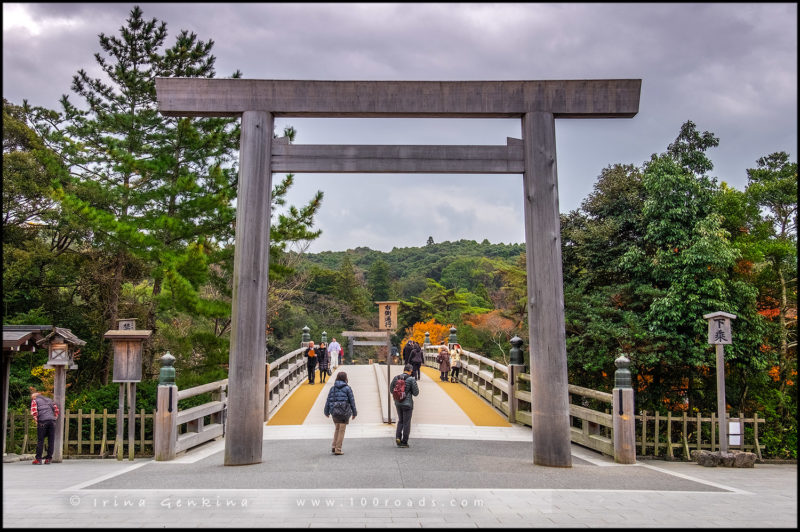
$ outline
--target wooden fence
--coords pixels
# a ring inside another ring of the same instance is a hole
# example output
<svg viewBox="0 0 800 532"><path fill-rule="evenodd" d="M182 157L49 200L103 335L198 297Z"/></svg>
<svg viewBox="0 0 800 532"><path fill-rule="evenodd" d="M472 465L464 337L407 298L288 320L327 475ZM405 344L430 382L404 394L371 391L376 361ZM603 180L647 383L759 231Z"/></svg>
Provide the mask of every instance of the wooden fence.
<svg viewBox="0 0 800 532"><path fill-rule="evenodd" d="M715 413L705 417L699 413L691 416L685 412L674 416L671 411L665 415L657 413L651 414L642 411L636 418L638 455L662 456L670 459L676 458L676 454L685 460L690 459L691 450L705 450L714 451L719 450L719 420ZM765 446L759 442L759 424L764 424L766 420L755 413L749 418L740 412L738 418L727 417L727 422L740 422L742 429L738 445L728 444L728 451L738 450L753 452L757 455L758 459L762 459L762 451Z"/></svg>
<svg viewBox="0 0 800 532"><path fill-rule="evenodd" d="M106 408L101 413L92 409L88 413L80 409L74 412L66 408L64 416L63 456L82 457L91 456L112 457L116 454L113 448L116 437L116 410L109 412ZM10 453L25 454L35 454L37 440L36 425L28 409L17 411L10 411L8 417L8 430L5 450ZM133 442L136 456L153 456L153 420L156 412L147 413L142 408L135 416L137 439Z"/></svg>

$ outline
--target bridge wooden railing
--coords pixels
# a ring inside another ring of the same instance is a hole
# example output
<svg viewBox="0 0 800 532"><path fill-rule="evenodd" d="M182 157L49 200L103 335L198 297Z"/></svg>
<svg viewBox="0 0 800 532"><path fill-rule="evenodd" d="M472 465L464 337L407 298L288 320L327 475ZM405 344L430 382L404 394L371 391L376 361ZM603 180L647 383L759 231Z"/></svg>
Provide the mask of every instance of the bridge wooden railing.
<svg viewBox="0 0 800 532"><path fill-rule="evenodd" d="M517 371L517 366L508 366L478 354L462 349L461 361L462 365L459 375L459 381L489 402L492 406L506 415L510 422L532 426L530 374ZM612 394L569 384L570 408L571 441L614 457L612 433L613 422L612 415L604 410L588 407L589 400L594 400L609 404L609 411L612 400ZM425 349L425 364L438 369L436 358L440 345L427 345Z"/></svg>
<svg viewBox="0 0 800 532"><path fill-rule="evenodd" d="M639 455L664 455L671 460L678 452L684 460L690 460L690 449L719 450L719 442L716 436L719 422L714 413L709 416L689 416L685 413L649 414L643 411L634 413L631 405L627 406L632 423L626 436L639 450ZM498 410L508 416L509 422L531 426L531 374L516 371L517 366L508 366L475 353L462 350L462 367L459 373L459 381L483 398ZM568 385L571 441L610 456L615 456L614 417L614 394L573 385ZM765 445L759 442L759 424L766 421L755 412L750 418L739 412L739 418L729 417L727 421L741 423L741 437L729 445L730 449L752 451L761 459ZM440 345L427 345L425 349L425 364L438 369L436 358Z"/></svg>
<svg viewBox="0 0 800 532"><path fill-rule="evenodd" d="M305 347L301 347L267 364L264 416L264 421L268 420L295 387L302 383L307 376L307 360L304 356Z"/></svg>
<svg viewBox="0 0 800 532"><path fill-rule="evenodd" d="M229 379L222 380L177 391L176 396L178 401L211 392L211 401L206 403L183 410L178 409L176 415L170 417L175 425L174 453L179 453L206 442L224 435L224 425L227 402L226 393ZM157 410L157 423L161 416L170 413ZM209 422L205 421L208 416Z"/></svg>
<svg viewBox="0 0 800 532"><path fill-rule="evenodd" d="M156 461L166 461L174 459L177 454L216 438L224 437L227 402L226 393L229 379L214 382L179 391L174 384L159 384L154 427L154 452ZM268 420L295 387L302 383L306 375L307 362L304 357L304 348L302 347L266 364L264 406L264 421ZM211 401L183 410L178 410L178 401L210 392L212 393ZM174 370L170 367L169 378L170 382L174 381Z"/></svg>

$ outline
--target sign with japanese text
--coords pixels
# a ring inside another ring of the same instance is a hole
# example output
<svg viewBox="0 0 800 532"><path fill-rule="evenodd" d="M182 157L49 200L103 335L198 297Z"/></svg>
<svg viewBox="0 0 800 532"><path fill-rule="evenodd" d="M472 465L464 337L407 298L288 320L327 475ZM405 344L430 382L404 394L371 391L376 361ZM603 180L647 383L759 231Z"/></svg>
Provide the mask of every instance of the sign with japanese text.
<svg viewBox="0 0 800 532"><path fill-rule="evenodd" d="M399 302L395 301L384 301L382 302L376 302L379 308L379 318L378 328L381 330L395 330L397 327L397 310Z"/></svg>
<svg viewBox="0 0 800 532"><path fill-rule="evenodd" d="M704 315L704 318L708 320L708 344L732 344L732 336L731 319L736 319L735 315L722 312L715 313Z"/></svg>

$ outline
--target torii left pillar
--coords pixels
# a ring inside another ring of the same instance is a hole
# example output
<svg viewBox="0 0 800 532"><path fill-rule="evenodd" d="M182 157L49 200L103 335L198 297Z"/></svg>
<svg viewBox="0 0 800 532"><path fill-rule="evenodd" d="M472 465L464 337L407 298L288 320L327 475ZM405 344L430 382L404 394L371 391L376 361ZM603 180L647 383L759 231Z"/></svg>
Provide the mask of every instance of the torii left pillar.
<svg viewBox="0 0 800 532"><path fill-rule="evenodd" d="M244 111L241 120L240 163L237 202L233 289L227 417L224 465L246 465L262 462L263 429L266 362L266 307L268 283L268 266L270 234L271 182L270 162L274 120L272 113L261 111Z"/></svg>

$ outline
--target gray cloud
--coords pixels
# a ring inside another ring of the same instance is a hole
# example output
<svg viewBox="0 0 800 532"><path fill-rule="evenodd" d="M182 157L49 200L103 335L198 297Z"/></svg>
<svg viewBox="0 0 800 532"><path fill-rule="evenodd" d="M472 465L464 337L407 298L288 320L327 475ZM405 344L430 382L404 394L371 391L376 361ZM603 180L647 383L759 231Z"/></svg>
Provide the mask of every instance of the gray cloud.
<svg viewBox="0 0 800 532"><path fill-rule="evenodd" d="M201 40L213 40L217 75L224 78L240 68L245 77L266 79L487 80L642 78L640 114L630 120L561 120L557 122L559 191L561 212L577 208L590 191L600 170L613 163L640 164L673 141L682 123L689 119L720 137L720 146L708 153L715 165L713 175L742 190L746 183L746 172L760 156L782 150L797 158L797 4L472 4L284 4L140 3L146 17L168 22L168 45L182 28L195 32ZM299 175L289 200L304 204L318 188L327 194L317 221L324 235L312 245L311 251L365 246L382 249L423 244L429 235L437 241L465 238L501 242L523 241L520 176L409 176ZM18 104L26 97L33 104L56 108L60 94L70 93L71 78L81 67L93 72L98 33L117 34L134 4L66 4L4 4L3 65L4 97ZM519 136L519 121L310 120L278 119L278 128L290 123L297 127L299 143L504 144L506 136ZM9 24L10 15L22 7L33 22L24 28ZM451 216L407 214L410 200L421 213L431 210L431 201L442 211L457 213Z"/></svg>

